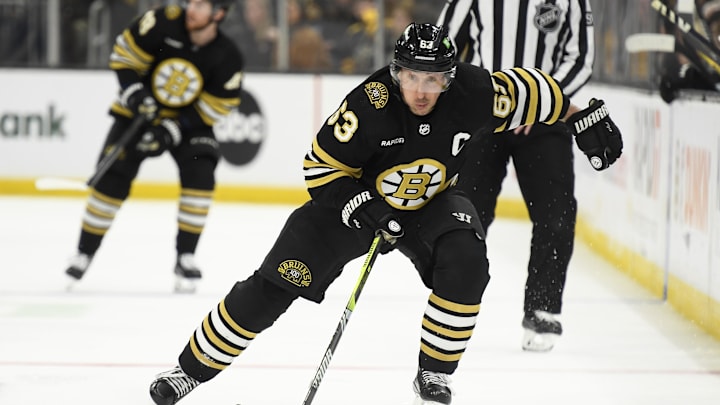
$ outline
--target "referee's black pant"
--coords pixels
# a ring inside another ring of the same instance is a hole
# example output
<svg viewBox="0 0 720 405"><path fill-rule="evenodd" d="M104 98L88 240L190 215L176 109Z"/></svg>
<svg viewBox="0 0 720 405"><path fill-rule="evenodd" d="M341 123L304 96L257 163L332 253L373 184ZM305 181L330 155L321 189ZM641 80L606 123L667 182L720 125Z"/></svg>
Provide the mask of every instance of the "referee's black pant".
<svg viewBox="0 0 720 405"><path fill-rule="evenodd" d="M528 135L516 134L510 131L482 136L466 145L468 160L461 172L458 187L466 192L476 207L482 225L486 232L494 219L497 200L503 181L507 174L507 165L512 158L521 192L533 225L524 306L524 311L542 310L557 314L561 312L563 294L568 266L573 250L577 205L574 195L573 138L563 122L552 125L536 124Z"/></svg>

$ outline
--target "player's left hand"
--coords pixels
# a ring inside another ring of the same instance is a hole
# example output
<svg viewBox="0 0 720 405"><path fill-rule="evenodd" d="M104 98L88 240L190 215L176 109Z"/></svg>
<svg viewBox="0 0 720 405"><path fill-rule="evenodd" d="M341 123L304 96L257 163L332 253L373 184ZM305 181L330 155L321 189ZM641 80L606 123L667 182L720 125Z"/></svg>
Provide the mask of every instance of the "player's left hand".
<svg viewBox="0 0 720 405"><path fill-rule="evenodd" d="M606 169L616 161L622 154L623 143L622 136L618 128L611 118L603 100L599 100L592 98L589 103L589 107L573 114L566 122L569 126L575 137L576 142L580 150L584 152L593 168L598 171Z"/></svg>
<svg viewBox="0 0 720 405"><path fill-rule="evenodd" d="M140 137L136 145L136 149L143 154L147 156L158 156L168 149L179 144L181 139L181 132L176 122L169 119L162 119L159 124L149 126L145 132Z"/></svg>

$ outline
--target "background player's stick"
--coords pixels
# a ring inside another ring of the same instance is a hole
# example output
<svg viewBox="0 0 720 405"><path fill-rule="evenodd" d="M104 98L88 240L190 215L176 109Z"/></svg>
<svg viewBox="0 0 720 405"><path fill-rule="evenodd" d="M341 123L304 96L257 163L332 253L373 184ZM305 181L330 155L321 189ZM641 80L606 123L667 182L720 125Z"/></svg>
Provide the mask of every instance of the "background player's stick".
<svg viewBox="0 0 720 405"><path fill-rule="evenodd" d="M314 398L321 382L327 369L341 337L353 311L374 263L379 253L379 245L384 242L383 236L379 233L373 240L361 270L360 276L354 288L333 336L326 350L321 362L311 383L303 404L304 405L310 405Z"/></svg>
<svg viewBox="0 0 720 405"><path fill-rule="evenodd" d="M676 42L675 46L677 51L683 53L698 68L699 72L720 89L720 51L708 40L694 29L692 23L688 21L669 7L662 0L652 0L650 5L653 10L676 27L682 44Z"/></svg>
<svg viewBox="0 0 720 405"><path fill-rule="evenodd" d="M117 159L124 149L138 132L142 126L146 121L145 117L141 115L137 115L126 130L112 146L110 150L98 163L94 174L85 183L69 179L46 177L38 178L35 182L36 189L41 190L78 190L82 191L95 186L102 177Z"/></svg>
<svg viewBox="0 0 720 405"><path fill-rule="evenodd" d="M625 43L626 50L630 53L649 52L654 52L673 53L677 51L675 37L669 34L647 33L631 34L626 38Z"/></svg>

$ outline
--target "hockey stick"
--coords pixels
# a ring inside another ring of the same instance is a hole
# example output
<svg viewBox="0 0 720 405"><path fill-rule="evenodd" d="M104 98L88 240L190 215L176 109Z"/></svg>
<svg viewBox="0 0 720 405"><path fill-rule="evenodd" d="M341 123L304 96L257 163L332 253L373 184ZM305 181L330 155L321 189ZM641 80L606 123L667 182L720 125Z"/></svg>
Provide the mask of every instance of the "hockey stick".
<svg viewBox="0 0 720 405"><path fill-rule="evenodd" d="M668 21L676 26L683 44L676 43L676 50L686 55L699 69L701 73L717 87L720 83L720 50L718 49L694 29L692 23L687 21L681 16L669 7L661 0L651 0L651 8Z"/></svg>
<svg viewBox="0 0 720 405"><path fill-rule="evenodd" d="M630 34L625 41L625 48L629 53L650 52L655 52L672 53L676 52L676 42L674 36L669 34L648 33Z"/></svg>
<svg viewBox="0 0 720 405"><path fill-rule="evenodd" d="M354 288L333 336L318 367L314 378L311 383L303 404L304 405L310 405L314 398L342 335L357 302L375 261L379 253L379 246L383 241L383 236L379 233L373 240L361 270L360 276Z"/></svg>
<svg viewBox="0 0 720 405"><path fill-rule="evenodd" d="M103 156L96 166L95 172L85 183L78 181L69 179L48 177L44 177L36 179L35 184L36 189L41 190L75 190L84 191L95 186L116 160L124 149L146 121L145 117L141 115L137 115L125 131L111 147L109 153Z"/></svg>

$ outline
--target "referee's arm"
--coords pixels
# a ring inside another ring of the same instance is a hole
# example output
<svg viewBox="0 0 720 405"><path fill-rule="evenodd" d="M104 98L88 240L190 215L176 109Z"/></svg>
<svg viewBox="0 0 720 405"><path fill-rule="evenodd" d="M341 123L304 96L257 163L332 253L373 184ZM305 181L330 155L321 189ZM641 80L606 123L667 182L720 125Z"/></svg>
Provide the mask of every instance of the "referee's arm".
<svg viewBox="0 0 720 405"><path fill-rule="evenodd" d="M571 96L579 90L591 77L594 60L594 37L593 18L590 6L589 0L576 0L570 2L566 20L570 27L569 36L565 44L562 58L551 73L567 95Z"/></svg>

